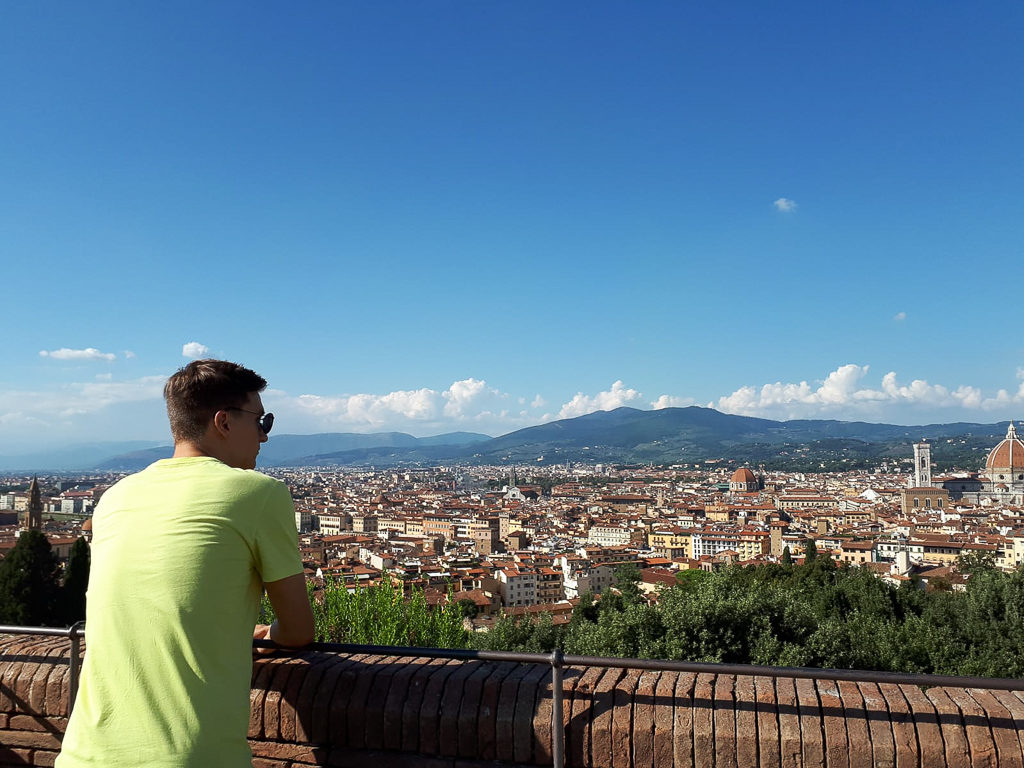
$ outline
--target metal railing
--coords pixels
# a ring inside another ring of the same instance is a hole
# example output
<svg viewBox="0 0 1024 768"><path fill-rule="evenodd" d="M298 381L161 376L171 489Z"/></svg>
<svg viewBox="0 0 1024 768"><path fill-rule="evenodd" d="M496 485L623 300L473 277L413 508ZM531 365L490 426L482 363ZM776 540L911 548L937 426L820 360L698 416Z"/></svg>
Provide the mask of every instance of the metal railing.
<svg viewBox="0 0 1024 768"><path fill-rule="evenodd" d="M552 672L551 754L554 768L563 768L565 751L564 736L563 670L567 666L672 671L702 674L778 677L787 678L913 685L928 687L941 686L998 690L1024 690L1024 679L975 677L882 672L862 670L850 670L657 660L628 658L567 655L557 649L550 653L519 653L515 652L327 643L313 643L300 649L283 648L268 640L253 640L253 646L287 652L317 652L449 659L465 661L491 661L550 665ZM0 626L0 634L42 635L70 638L68 716L74 706L81 666L81 639L85 637L84 622L80 622L67 629L36 627Z"/></svg>

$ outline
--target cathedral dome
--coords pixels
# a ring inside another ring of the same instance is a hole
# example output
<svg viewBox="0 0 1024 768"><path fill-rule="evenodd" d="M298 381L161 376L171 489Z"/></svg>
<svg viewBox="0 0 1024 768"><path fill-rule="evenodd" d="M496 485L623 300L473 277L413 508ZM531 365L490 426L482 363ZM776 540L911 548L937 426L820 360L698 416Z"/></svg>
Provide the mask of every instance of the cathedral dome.
<svg viewBox="0 0 1024 768"><path fill-rule="evenodd" d="M742 483L746 484L751 483L757 483L757 480L752 471L747 468L740 468L733 473L730 479L730 483ZM1024 450L1022 450L1021 455L1024 459Z"/></svg>
<svg viewBox="0 0 1024 768"><path fill-rule="evenodd" d="M1017 435L1012 421L1008 428L1006 438L993 448L986 459L986 469L988 473L999 472L1009 473L1018 472L1024 472L1024 442Z"/></svg>

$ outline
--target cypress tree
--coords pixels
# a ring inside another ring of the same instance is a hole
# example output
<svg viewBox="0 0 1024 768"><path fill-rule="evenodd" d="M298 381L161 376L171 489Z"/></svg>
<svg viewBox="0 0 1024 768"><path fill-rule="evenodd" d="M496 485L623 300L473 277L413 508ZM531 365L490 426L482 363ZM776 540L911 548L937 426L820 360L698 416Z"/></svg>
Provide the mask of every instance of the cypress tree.
<svg viewBox="0 0 1024 768"><path fill-rule="evenodd" d="M85 618L86 594L91 562L89 545L84 537L79 537L71 549L67 565L65 570L62 594L64 621L69 626Z"/></svg>
<svg viewBox="0 0 1024 768"><path fill-rule="evenodd" d="M59 563L45 534L37 530L29 530L21 533L14 547L0 563L0 621L7 624L27 626L53 626L59 624Z"/></svg>

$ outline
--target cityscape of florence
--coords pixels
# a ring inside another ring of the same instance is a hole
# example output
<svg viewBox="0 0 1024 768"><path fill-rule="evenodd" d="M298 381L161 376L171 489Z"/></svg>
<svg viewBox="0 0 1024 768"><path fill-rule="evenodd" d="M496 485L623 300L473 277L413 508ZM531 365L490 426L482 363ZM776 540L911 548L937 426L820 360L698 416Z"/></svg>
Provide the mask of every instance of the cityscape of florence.
<svg viewBox="0 0 1024 768"><path fill-rule="evenodd" d="M0 38L8 100L0 205L9 300L0 388L0 766L79 765L61 751L89 659L90 573L110 567L93 535L120 482L185 455L167 380L211 361L235 361L266 379L256 401L217 403L213 424L244 423L256 438L255 473L288 489L288 546L312 610L313 643L273 641L283 606L265 575L252 652L248 753L257 768L325 766L859 766L1024 765L1024 347L1013 332L1020 314L1013 293L1024 236L1024 109L1019 96L1024 5L827 6L800 1L696 8L667 3L314 3L301 9L242 4L6 6ZM149 574L168 543L147 527L119 550L125 574ZM129 581L117 605L149 604Z"/></svg>

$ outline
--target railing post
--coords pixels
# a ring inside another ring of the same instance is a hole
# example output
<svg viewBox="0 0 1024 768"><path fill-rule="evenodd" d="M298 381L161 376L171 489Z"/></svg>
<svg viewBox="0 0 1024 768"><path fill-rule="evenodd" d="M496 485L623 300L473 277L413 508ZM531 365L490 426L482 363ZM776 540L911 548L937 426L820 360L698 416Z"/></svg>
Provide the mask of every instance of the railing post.
<svg viewBox="0 0 1024 768"><path fill-rule="evenodd" d="M69 661L69 688L67 714L70 718L73 709L78 690L80 671L80 658L81 632L84 627L84 621L78 621L67 630L71 645Z"/></svg>
<svg viewBox="0 0 1024 768"><path fill-rule="evenodd" d="M560 648L555 648L551 655L552 677L551 743L553 764L554 768L564 768L564 735L565 731L563 709L563 653Z"/></svg>

